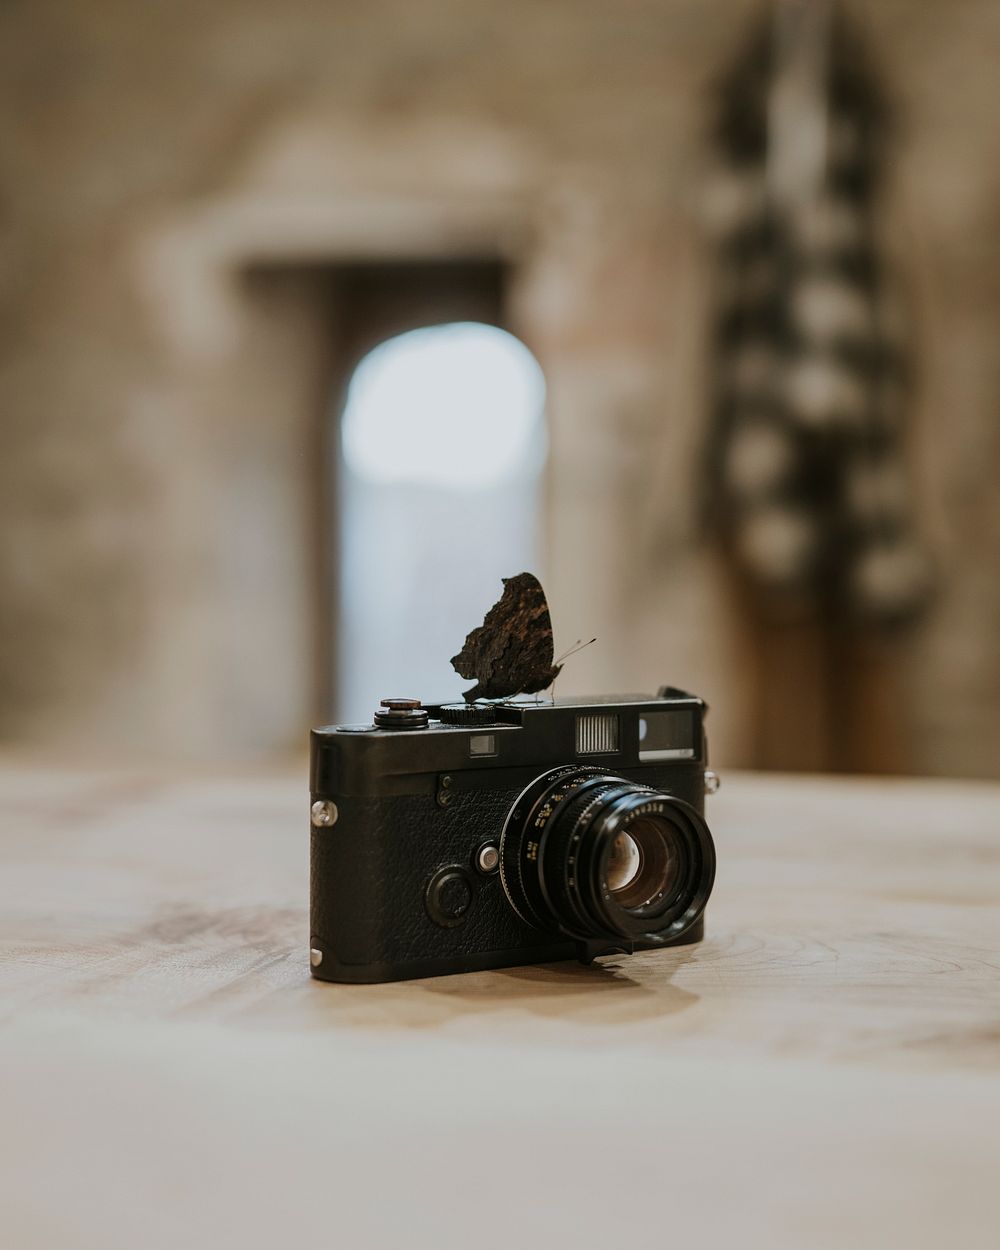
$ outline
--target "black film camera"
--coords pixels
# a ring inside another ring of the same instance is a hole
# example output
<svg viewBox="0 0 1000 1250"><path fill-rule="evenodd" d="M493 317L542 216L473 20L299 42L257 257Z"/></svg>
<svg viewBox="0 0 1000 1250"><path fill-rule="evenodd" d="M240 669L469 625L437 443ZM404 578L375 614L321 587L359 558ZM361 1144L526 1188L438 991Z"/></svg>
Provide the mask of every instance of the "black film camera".
<svg viewBox="0 0 1000 1250"><path fill-rule="evenodd" d="M330 981L376 982L647 949L699 941L715 871L715 848L703 815L703 795L718 783L707 767L703 701L668 686L653 696L615 696L583 702L422 705L413 699L384 700L372 726L325 727L313 731L311 769L311 961L313 976Z"/></svg>

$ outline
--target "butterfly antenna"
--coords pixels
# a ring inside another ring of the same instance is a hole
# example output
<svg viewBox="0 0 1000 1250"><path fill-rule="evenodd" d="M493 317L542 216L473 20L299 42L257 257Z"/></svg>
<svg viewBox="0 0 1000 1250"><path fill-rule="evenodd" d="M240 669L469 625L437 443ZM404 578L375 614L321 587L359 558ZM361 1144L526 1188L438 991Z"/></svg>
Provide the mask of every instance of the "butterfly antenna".
<svg viewBox="0 0 1000 1250"><path fill-rule="evenodd" d="M597 641L596 637L586 641L578 640L570 649L554 661L553 667L560 667L565 660ZM503 699L495 701L502 703L515 699L521 694L525 693L522 689L508 696ZM554 702L555 677L547 688L550 692L550 701ZM536 704L541 702L541 691L535 697Z"/></svg>
<svg viewBox="0 0 1000 1250"><path fill-rule="evenodd" d="M585 641L581 640L577 640L570 648L554 661L554 667L560 670L566 660L597 641L596 637ZM555 676L549 686L550 696L550 701L554 705L556 700L555 691L555 685L556 679Z"/></svg>
<svg viewBox="0 0 1000 1250"><path fill-rule="evenodd" d="M561 665L568 658L596 642L596 637L586 641L578 640L564 653L553 662L556 666Z"/></svg>

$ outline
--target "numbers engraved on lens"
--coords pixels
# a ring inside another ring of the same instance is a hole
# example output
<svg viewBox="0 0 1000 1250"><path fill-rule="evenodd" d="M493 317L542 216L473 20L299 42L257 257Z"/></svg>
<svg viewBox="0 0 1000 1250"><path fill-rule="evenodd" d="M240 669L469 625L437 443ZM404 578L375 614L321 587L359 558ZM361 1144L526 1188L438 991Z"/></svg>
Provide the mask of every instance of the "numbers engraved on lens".
<svg viewBox="0 0 1000 1250"><path fill-rule="evenodd" d="M536 828L543 828L554 811L556 806L566 798L566 793L562 792L551 794L544 805L540 810L534 822Z"/></svg>
<svg viewBox="0 0 1000 1250"><path fill-rule="evenodd" d="M529 841L526 850L526 856L529 861L536 861L538 855L539 843L535 842Z"/></svg>

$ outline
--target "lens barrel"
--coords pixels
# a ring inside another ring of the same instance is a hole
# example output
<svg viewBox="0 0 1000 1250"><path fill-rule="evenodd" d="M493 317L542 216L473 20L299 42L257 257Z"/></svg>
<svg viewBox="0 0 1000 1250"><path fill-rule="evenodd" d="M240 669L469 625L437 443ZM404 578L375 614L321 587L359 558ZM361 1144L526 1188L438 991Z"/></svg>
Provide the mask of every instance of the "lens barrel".
<svg viewBox="0 0 1000 1250"><path fill-rule="evenodd" d="M500 875L508 901L520 917L532 926L584 941L598 938L639 942L668 942L680 937L702 915L716 874L714 844L704 819L682 799L601 770L576 765L553 769L536 779L518 798L508 816L501 836Z"/></svg>

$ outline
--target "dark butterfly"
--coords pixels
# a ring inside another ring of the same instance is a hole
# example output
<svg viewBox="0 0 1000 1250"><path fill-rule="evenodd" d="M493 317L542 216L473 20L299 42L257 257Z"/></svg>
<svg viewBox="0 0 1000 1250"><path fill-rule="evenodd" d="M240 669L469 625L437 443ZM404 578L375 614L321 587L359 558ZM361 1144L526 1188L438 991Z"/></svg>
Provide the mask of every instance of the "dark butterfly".
<svg viewBox="0 0 1000 1250"><path fill-rule="evenodd" d="M561 664L554 664L553 632L549 609L542 586L534 575L525 572L503 580L504 590L502 597L488 612L482 625L470 632L460 653L450 661L461 677L476 679L477 684L463 694L468 703L478 699L498 699L539 692L550 686L561 670Z"/></svg>

